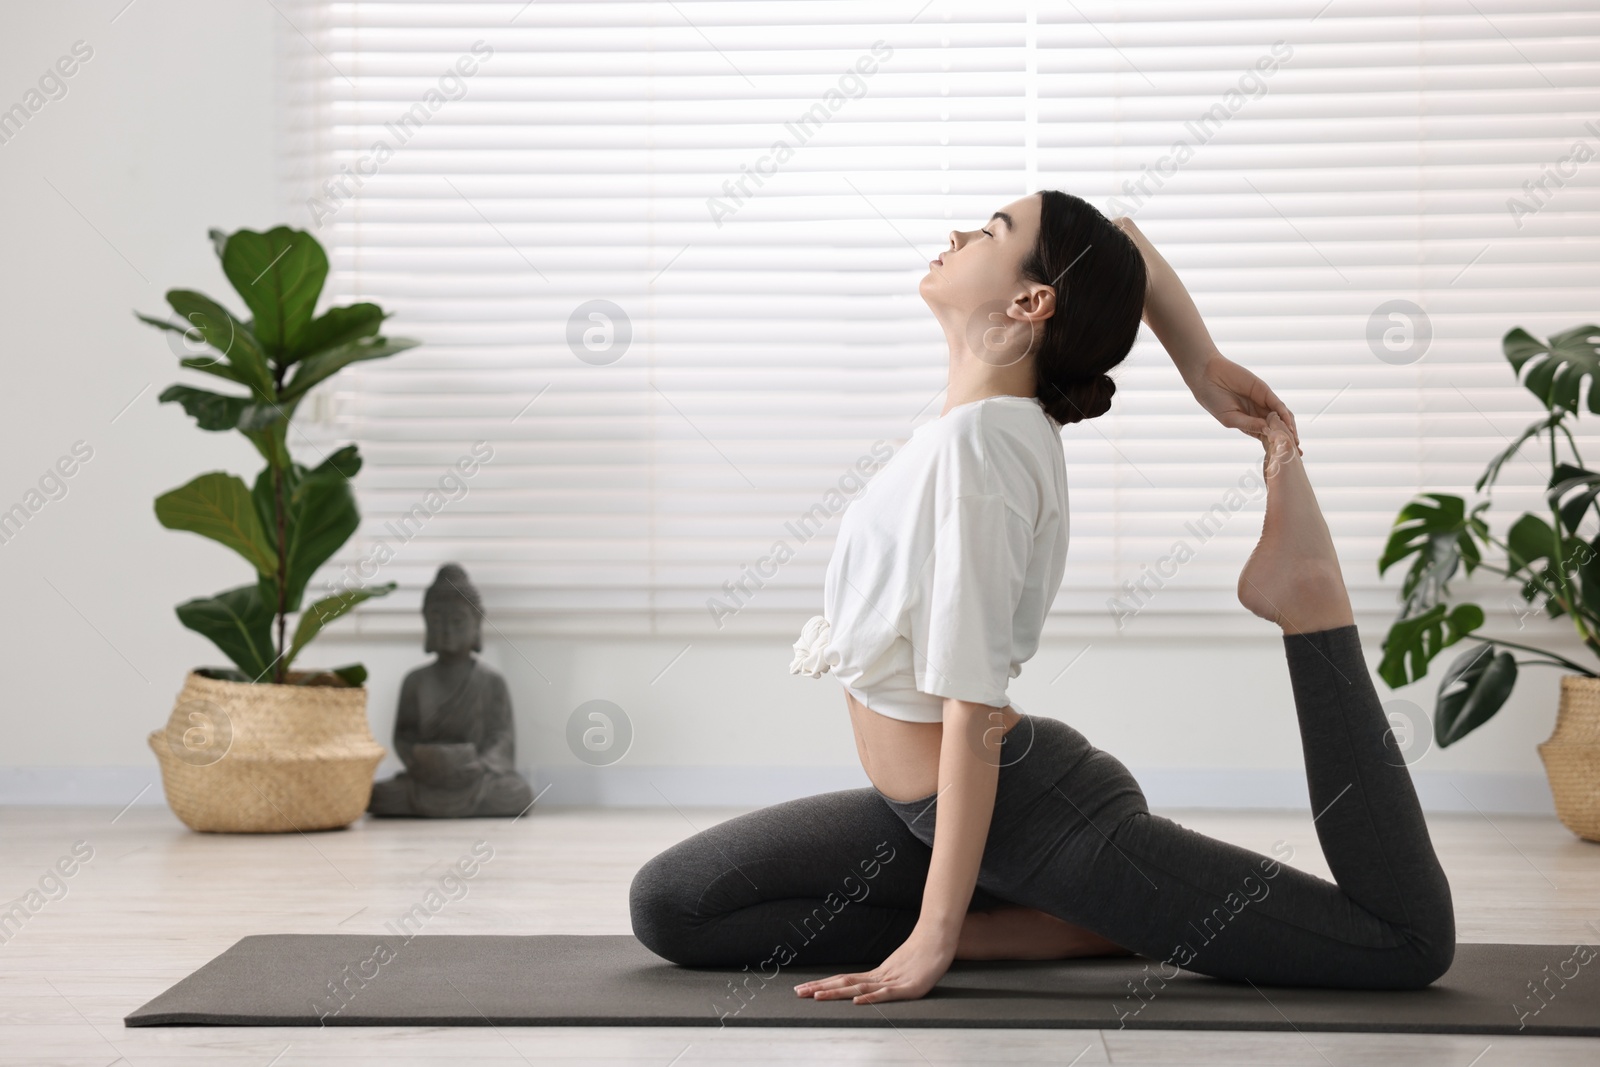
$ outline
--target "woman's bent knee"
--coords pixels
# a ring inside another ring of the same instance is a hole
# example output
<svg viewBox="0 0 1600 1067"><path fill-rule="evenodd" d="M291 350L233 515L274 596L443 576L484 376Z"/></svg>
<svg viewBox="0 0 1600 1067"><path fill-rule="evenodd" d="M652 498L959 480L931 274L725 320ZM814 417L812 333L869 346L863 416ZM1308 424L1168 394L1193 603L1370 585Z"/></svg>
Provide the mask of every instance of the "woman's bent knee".
<svg viewBox="0 0 1600 1067"><path fill-rule="evenodd" d="M1431 985L1448 972L1453 962L1457 945L1453 921L1431 922L1424 928L1410 932L1402 944L1392 947L1364 967L1367 976L1354 984L1360 988L1406 990L1420 989Z"/></svg>
<svg viewBox="0 0 1600 1067"><path fill-rule="evenodd" d="M1456 941L1454 927L1452 922L1447 929L1433 934L1424 939L1416 939L1412 942L1415 961L1412 976L1414 983L1410 988L1421 988L1431 984L1448 972L1453 963L1456 949Z"/></svg>
<svg viewBox="0 0 1600 1067"><path fill-rule="evenodd" d="M1425 909L1410 938L1416 960L1416 975L1419 987L1430 984L1447 973L1453 962L1457 945L1456 928L1451 890L1440 874L1440 884L1430 902L1417 904L1419 908Z"/></svg>
<svg viewBox="0 0 1600 1067"><path fill-rule="evenodd" d="M634 876L629 891L630 920L635 937L656 955L676 964L691 966L694 962L694 939L691 927L692 903L684 899L681 881L674 876L672 865L664 853L647 862Z"/></svg>

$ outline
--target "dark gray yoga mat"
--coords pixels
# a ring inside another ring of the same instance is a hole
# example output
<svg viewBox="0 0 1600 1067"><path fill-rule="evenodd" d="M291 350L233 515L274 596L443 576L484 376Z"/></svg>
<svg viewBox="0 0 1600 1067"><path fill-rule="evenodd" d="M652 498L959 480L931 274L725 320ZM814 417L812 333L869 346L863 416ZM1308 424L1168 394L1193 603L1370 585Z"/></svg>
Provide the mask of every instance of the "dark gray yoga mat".
<svg viewBox="0 0 1600 1067"><path fill-rule="evenodd" d="M789 966L773 972L689 969L664 962L630 935L444 936L277 934L249 936L126 1017L126 1026L194 1025L855 1026L1343 1031L1600 1036L1600 960L1587 945L1460 944L1450 973L1425 990L1390 992L1258 987L1173 971L1143 957L1032 962L957 961L930 994L917 1000L866 1005L798 998L791 988L800 981L859 969L841 966Z"/></svg>

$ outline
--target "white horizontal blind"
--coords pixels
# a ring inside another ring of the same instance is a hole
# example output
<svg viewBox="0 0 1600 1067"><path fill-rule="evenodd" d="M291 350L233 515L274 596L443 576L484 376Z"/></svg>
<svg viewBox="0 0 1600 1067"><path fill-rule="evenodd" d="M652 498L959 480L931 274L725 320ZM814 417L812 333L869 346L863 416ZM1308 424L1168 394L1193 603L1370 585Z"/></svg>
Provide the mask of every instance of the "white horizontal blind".
<svg viewBox="0 0 1600 1067"><path fill-rule="evenodd" d="M1130 214L1180 272L1223 351L1264 377L1294 409L1358 612L1373 619L1394 613L1400 572L1379 579L1374 565L1395 513L1416 490L1469 493L1485 462L1541 410L1501 356L1499 337L1518 324L1541 336L1599 318L1600 162L1573 163L1575 143L1600 151L1600 18L1581 0L1253 2L902 3L808 2L541 3L282 3L291 223L316 232L334 260L331 299L373 299L395 314L386 332L422 338L422 347L336 378L298 443L357 440L368 463L358 480L363 529L327 571L400 582L398 594L360 608L364 629L414 628L422 590L445 559L466 564L501 629L551 633L790 634L820 607L822 577L853 470L940 412L947 350L916 285L952 227L972 228L1008 201L1046 186L1077 193L1111 215ZM1233 598L1237 574L1260 530L1262 494L1228 495L1260 470L1260 445L1201 412L1148 332L1121 368L1112 412L1064 431L1072 504L1070 557L1049 634L1262 632ZM1544 462L1533 451L1505 471L1491 517L1539 508ZM480 439L494 451L454 498L428 491ZM1391 351L1368 337L1428 330L1427 348ZM609 352L584 348L586 330L613 331ZM1382 315L1393 300L1422 307L1425 319ZM1143 577L1143 593L1122 596L1122 629L1107 601ZM1485 583L1485 605L1494 611L1511 587ZM1163 560L1181 540L1195 557L1175 568ZM588 319L593 300L625 316Z"/></svg>

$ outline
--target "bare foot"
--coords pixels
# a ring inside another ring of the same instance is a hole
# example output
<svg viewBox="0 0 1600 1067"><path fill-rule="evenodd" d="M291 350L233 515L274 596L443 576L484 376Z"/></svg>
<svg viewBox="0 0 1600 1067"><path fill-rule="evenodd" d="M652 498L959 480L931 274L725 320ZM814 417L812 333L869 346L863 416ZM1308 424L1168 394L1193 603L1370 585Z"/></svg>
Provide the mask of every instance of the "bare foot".
<svg viewBox="0 0 1600 1067"><path fill-rule="evenodd" d="M1291 435L1276 412L1268 414L1263 471L1268 491L1262 535L1240 575L1237 590L1239 601L1251 612L1280 626L1286 634L1318 631L1353 624L1353 615L1330 534Z"/></svg>

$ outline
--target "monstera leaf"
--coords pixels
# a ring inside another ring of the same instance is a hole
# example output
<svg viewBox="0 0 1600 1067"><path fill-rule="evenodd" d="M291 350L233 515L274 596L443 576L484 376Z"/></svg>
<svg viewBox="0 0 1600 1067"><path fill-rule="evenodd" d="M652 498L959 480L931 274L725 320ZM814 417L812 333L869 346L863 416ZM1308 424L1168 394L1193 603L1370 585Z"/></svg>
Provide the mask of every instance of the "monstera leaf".
<svg viewBox="0 0 1600 1067"><path fill-rule="evenodd" d="M1466 602L1447 611L1445 604L1436 604L1418 616L1397 620L1392 626L1382 646L1384 654L1376 673L1392 688L1398 688L1426 675L1429 663L1445 648L1457 642L1484 624L1485 617L1481 607Z"/></svg>
<svg viewBox="0 0 1600 1067"><path fill-rule="evenodd" d="M1554 534L1550 526L1541 517L1528 513L1518 518L1508 531L1506 540L1509 570L1514 574L1525 570L1532 572L1536 564L1549 559L1554 542Z"/></svg>
<svg viewBox="0 0 1600 1067"><path fill-rule="evenodd" d="M1580 588L1579 602L1584 612L1593 618L1600 619L1600 534L1594 539L1585 543L1583 551L1576 561L1576 571Z"/></svg>
<svg viewBox="0 0 1600 1067"><path fill-rule="evenodd" d="M1544 488L1545 515L1528 512L1513 519L1503 540L1491 536L1480 514L1488 505L1487 499L1470 509L1459 497L1436 493L1421 494L1401 511L1379 561L1380 574L1400 560L1412 559L1399 593L1404 606L1385 639L1378 675L1394 689L1424 677L1434 656L1471 634L1478 642L1452 662L1440 684L1433 721L1436 741L1444 748L1472 732L1503 708L1517 681L1520 665L1560 666L1585 677L1600 677L1592 668L1534 645L1476 632L1486 620L1477 604L1449 606L1447 584L1460 565L1470 573L1479 564L1516 584L1524 601L1540 606L1551 619L1567 614L1586 648L1600 657L1600 536L1580 532L1600 510L1600 473L1586 469L1570 424L1584 409L1600 415L1600 326L1589 323L1539 339L1519 326L1502 336L1502 350L1514 374L1547 410L1494 455L1473 487L1480 492L1492 486L1515 457L1550 472ZM1520 450L1549 432L1548 467ZM1505 549L1506 567L1484 564L1478 545ZM1566 463L1557 458L1558 435L1565 437L1572 459ZM1512 649L1536 658L1514 659ZM1516 620L1520 630L1527 611Z"/></svg>
<svg viewBox="0 0 1600 1067"><path fill-rule="evenodd" d="M1509 651L1496 652L1494 644L1482 644L1462 654L1448 668L1439 687L1434 718L1435 739L1441 748L1454 743L1488 720L1505 704L1517 680L1517 665Z"/></svg>
<svg viewBox="0 0 1600 1067"><path fill-rule="evenodd" d="M1378 562L1379 575L1396 563L1410 556L1416 556L1403 581L1401 596L1405 602L1402 617L1416 616L1439 602L1447 592L1446 584L1461 562L1469 575L1482 559L1475 537L1488 540L1488 526L1478 516L1489 504L1483 501L1468 515L1462 498L1446 494L1428 493L1406 505L1396 517L1390 538Z"/></svg>
<svg viewBox="0 0 1600 1067"><path fill-rule="evenodd" d="M1569 443L1575 443L1564 421L1570 412L1558 410L1545 416L1526 427L1518 437L1492 459L1474 486L1475 491L1482 491L1496 480L1506 462L1528 441L1547 429L1558 428L1566 435Z"/></svg>
<svg viewBox="0 0 1600 1067"><path fill-rule="evenodd" d="M1591 413L1600 414L1600 391L1596 387L1596 376L1600 369L1600 326L1586 324L1551 336L1547 345L1519 327L1507 332L1502 342L1505 355L1528 389L1550 410L1578 411L1581 386L1586 378L1590 382L1586 406Z"/></svg>
<svg viewBox="0 0 1600 1067"><path fill-rule="evenodd" d="M1540 517L1530 513L1521 515L1507 533L1508 577L1522 577L1522 598L1531 602L1542 595L1546 596L1545 606L1549 617L1556 618L1568 612L1554 594L1567 596L1574 572L1582 582L1578 597L1579 604L1593 612L1600 603L1600 560L1596 559L1600 538L1592 543L1564 533L1561 539L1561 553L1559 561L1551 556L1556 543L1552 527Z"/></svg>
<svg viewBox="0 0 1600 1067"><path fill-rule="evenodd" d="M1550 480L1550 486L1546 495L1552 510L1559 514L1562 525L1569 534L1575 534L1589 509L1595 506L1596 495L1600 493L1600 475L1575 465L1560 462Z"/></svg>

